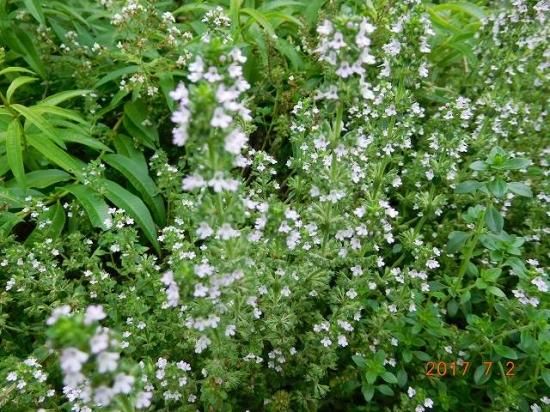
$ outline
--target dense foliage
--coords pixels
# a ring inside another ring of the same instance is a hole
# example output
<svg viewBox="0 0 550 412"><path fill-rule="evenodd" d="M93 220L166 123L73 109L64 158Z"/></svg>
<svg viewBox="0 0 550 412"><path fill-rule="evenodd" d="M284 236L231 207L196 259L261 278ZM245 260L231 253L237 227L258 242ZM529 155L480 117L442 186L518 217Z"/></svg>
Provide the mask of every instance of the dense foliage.
<svg viewBox="0 0 550 412"><path fill-rule="evenodd" d="M525 0L454 2L407 0L233 0L208 2L167 0L0 0L0 410L5 411L199 411L541 411L550 406L549 252L548 219L550 212L548 101L550 2Z"/></svg>

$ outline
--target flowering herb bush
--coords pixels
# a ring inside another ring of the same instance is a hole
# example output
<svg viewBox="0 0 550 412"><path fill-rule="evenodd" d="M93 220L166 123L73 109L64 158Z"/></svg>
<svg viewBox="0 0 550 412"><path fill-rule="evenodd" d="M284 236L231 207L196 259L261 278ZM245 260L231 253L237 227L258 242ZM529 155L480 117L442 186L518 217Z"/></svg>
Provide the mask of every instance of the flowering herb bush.
<svg viewBox="0 0 550 412"><path fill-rule="evenodd" d="M374 0L231 1L89 0L60 1L0 0L0 409L4 411L264 411L544 411L550 406L549 254L548 101L550 2L543 0L441 2Z"/></svg>

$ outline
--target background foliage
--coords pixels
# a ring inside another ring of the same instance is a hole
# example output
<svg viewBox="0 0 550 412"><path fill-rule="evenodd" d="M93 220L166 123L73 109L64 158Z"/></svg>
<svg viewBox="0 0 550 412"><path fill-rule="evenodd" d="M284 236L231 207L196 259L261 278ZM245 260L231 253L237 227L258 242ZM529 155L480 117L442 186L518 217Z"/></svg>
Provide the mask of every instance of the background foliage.
<svg viewBox="0 0 550 412"><path fill-rule="evenodd" d="M548 134L549 2L528 0L463 2L295 0L166 1L144 0L0 1L0 409L8 411L43 410L221 410L486 411L542 411L550 402L550 331L548 327ZM426 364L431 361L457 362L457 376L426 377ZM219 108L230 114L226 127L215 126ZM514 376L506 376L508 361L515 362ZM463 362L470 362L472 370L462 377ZM482 362L495 362L489 373Z"/></svg>

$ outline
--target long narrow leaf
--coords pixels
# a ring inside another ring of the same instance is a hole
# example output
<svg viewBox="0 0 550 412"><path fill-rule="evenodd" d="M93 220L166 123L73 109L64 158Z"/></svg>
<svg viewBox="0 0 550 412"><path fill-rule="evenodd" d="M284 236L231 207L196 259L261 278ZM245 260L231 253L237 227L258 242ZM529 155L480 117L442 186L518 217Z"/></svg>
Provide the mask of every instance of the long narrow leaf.
<svg viewBox="0 0 550 412"><path fill-rule="evenodd" d="M87 186L76 184L64 187L64 190L66 190L74 196L82 206L86 212L93 226L106 230L108 227L108 222L110 218L109 207L101 195L95 192Z"/></svg>
<svg viewBox="0 0 550 412"><path fill-rule="evenodd" d="M24 187L26 185L25 180L25 174L23 158L23 131L19 119L16 118L9 124L6 137L6 143L7 159L11 170L15 178L20 185Z"/></svg>
<svg viewBox="0 0 550 412"><path fill-rule="evenodd" d="M82 175L82 170L85 165L83 162L71 156L64 151L49 140L40 136L29 134L27 137L28 143L39 151L44 156L52 162L72 174L79 177Z"/></svg>
<svg viewBox="0 0 550 412"><path fill-rule="evenodd" d="M39 79L33 77L27 76L20 76L18 77L12 81L6 92L6 97L7 101L11 103L11 99L14 93L17 89L25 84L33 82Z"/></svg>
<svg viewBox="0 0 550 412"><path fill-rule="evenodd" d="M156 228L154 222L148 209L141 199L128 191L118 184L112 181L104 180L104 187L106 191L106 197L118 207L125 210L137 223L143 231L146 237L150 242L158 253L160 253L160 247L157 238Z"/></svg>

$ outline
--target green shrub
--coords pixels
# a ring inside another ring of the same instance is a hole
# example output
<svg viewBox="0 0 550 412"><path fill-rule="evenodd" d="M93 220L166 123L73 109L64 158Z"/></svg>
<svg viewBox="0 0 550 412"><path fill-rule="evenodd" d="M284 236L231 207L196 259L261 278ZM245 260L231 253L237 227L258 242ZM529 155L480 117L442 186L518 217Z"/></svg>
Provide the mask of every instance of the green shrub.
<svg viewBox="0 0 550 412"><path fill-rule="evenodd" d="M419 0L295 1L230 0L210 3L148 0L76 0L72 1L0 0L0 408L7 411L48 410L265 411L543 411L550 403L550 344L548 284L548 136L549 5L547 1L424 2Z"/></svg>

